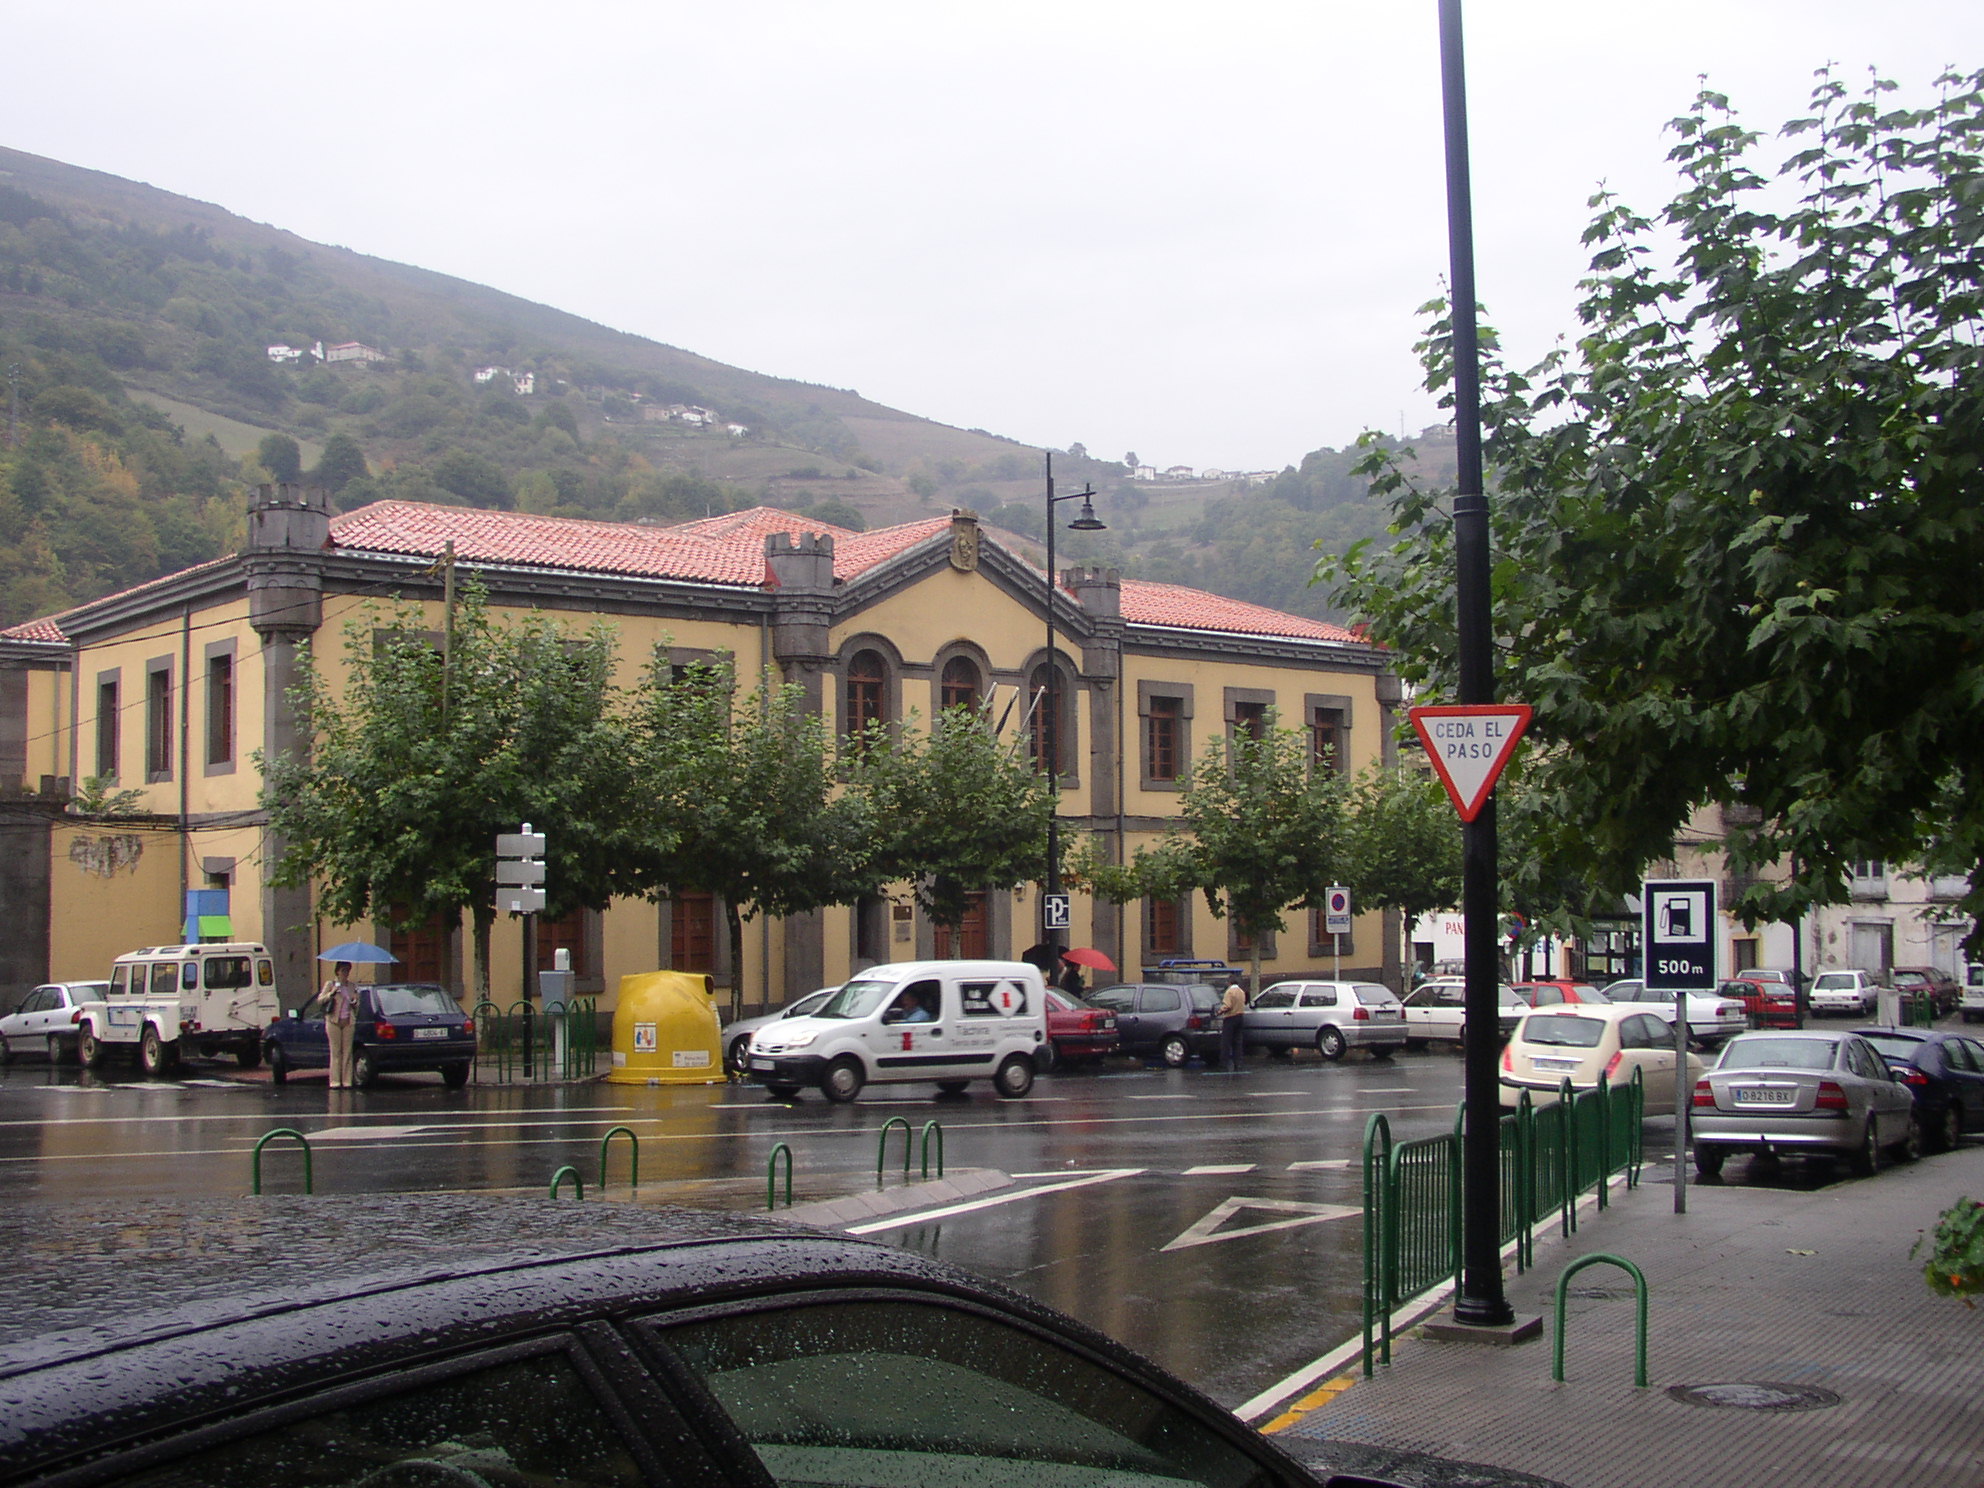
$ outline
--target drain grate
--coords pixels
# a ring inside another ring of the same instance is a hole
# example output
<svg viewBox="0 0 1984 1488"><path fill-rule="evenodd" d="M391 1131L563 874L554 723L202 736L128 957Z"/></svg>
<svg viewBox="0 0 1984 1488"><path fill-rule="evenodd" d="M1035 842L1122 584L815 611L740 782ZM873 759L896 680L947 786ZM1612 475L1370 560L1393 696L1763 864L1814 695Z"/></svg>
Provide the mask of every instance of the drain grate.
<svg viewBox="0 0 1984 1488"><path fill-rule="evenodd" d="M1686 1386L1670 1386L1666 1392L1671 1398L1696 1406L1782 1412L1824 1409L1840 1404L1843 1398L1833 1391L1819 1387L1769 1382L1723 1382Z"/></svg>

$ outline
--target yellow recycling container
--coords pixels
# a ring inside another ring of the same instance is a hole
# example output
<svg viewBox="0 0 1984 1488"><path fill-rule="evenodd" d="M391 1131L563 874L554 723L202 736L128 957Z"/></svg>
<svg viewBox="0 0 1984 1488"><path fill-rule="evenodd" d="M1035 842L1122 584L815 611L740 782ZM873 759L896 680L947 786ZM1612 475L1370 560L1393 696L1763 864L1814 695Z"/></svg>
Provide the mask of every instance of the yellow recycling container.
<svg viewBox="0 0 1984 1488"><path fill-rule="evenodd" d="M725 1077L720 1050L720 1027L713 996L713 979L707 975L663 970L622 976L612 1033L612 1067L606 1078L609 1083L645 1085L723 1083Z"/></svg>

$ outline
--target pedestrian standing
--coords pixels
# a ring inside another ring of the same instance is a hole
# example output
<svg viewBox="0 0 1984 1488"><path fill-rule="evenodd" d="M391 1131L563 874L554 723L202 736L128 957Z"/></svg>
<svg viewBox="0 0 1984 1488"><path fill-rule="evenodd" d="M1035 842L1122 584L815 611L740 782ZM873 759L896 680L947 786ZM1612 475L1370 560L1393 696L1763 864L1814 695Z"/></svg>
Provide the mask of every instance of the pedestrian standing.
<svg viewBox="0 0 1984 1488"><path fill-rule="evenodd" d="M1246 995L1238 980L1230 983L1223 995L1219 1009L1221 1060L1221 1069L1231 1072L1240 1072L1243 1049L1244 1029L1242 1019L1247 1004Z"/></svg>
<svg viewBox="0 0 1984 1488"><path fill-rule="evenodd" d="M352 963L341 961L335 964L333 977L325 983L320 992L330 1053L330 1088L350 1088L353 1084L353 1042L359 996L358 988L350 979Z"/></svg>

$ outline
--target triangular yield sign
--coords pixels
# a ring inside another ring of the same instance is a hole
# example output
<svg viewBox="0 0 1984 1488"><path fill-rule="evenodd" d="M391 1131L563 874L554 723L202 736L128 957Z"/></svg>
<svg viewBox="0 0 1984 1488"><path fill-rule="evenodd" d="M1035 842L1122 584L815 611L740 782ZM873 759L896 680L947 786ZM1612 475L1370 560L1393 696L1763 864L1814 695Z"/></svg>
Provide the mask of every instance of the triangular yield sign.
<svg viewBox="0 0 1984 1488"><path fill-rule="evenodd" d="M1236 1198L1221 1201L1206 1215L1160 1249L1170 1251L1252 1235L1319 1223L1361 1213L1358 1208L1266 1198ZM1295 1214L1299 1217L1235 1226L1225 1229L1219 1228L1243 1208Z"/></svg>
<svg viewBox="0 0 1984 1488"><path fill-rule="evenodd" d="M1470 823L1479 814L1530 720L1532 709L1526 704L1417 707L1409 710L1410 718L1462 820Z"/></svg>

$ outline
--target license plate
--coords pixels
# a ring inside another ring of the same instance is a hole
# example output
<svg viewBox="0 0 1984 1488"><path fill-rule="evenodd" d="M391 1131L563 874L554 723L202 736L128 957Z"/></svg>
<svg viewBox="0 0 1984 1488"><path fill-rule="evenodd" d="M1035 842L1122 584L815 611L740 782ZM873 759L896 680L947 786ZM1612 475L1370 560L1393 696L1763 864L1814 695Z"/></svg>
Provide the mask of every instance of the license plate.
<svg viewBox="0 0 1984 1488"><path fill-rule="evenodd" d="M1734 1099L1739 1104L1789 1105L1795 1102L1796 1092L1789 1089L1750 1087L1738 1087L1733 1090Z"/></svg>
<svg viewBox="0 0 1984 1488"><path fill-rule="evenodd" d="M444 1038L449 1035L450 1030L445 1027L417 1027L412 1032L412 1036L416 1039L433 1039Z"/></svg>
<svg viewBox="0 0 1984 1488"><path fill-rule="evenodd" d="M1580 1061L1568 1058L1532 1057L1532 1064L1539 1069L1557 1071L1571 1071L1577 1069Z"/></svg>
<svg viewBox="0 0 1984 1488"><path fill-rule="evenodd" d="M775 1068L775 1062L768 1058L754 1057L750 1059L750 1068L757 1070L771 1070Z"/></svg>

